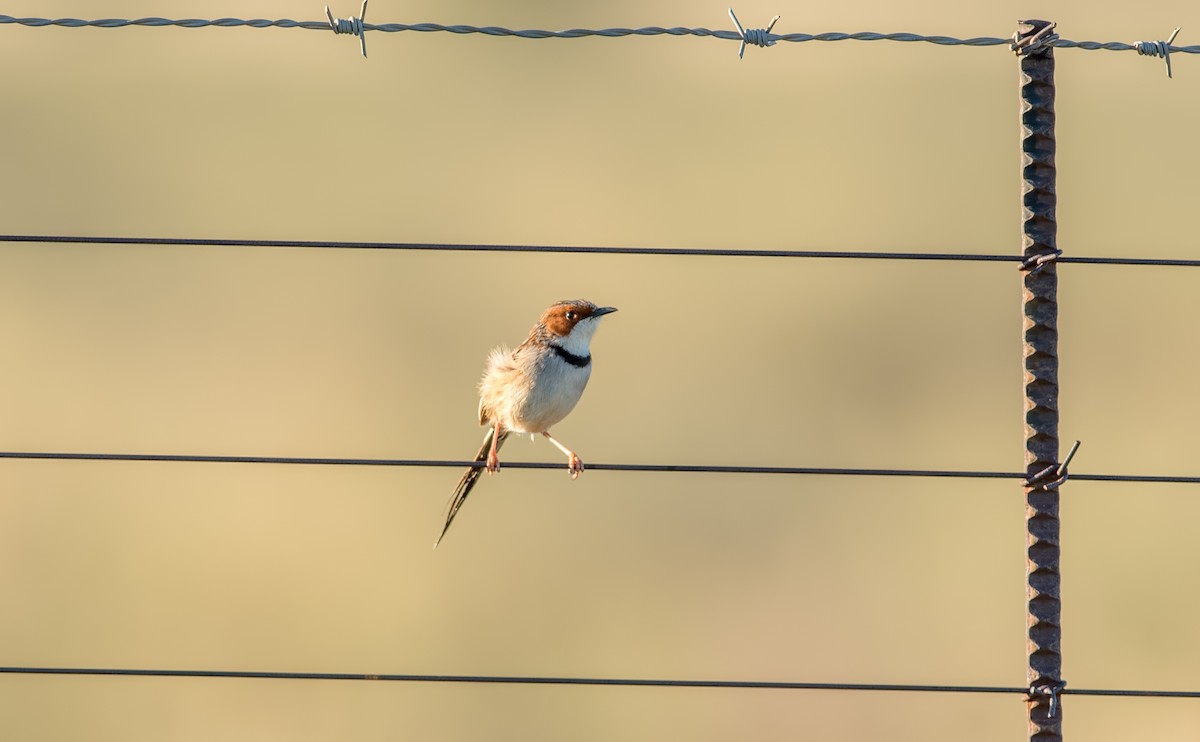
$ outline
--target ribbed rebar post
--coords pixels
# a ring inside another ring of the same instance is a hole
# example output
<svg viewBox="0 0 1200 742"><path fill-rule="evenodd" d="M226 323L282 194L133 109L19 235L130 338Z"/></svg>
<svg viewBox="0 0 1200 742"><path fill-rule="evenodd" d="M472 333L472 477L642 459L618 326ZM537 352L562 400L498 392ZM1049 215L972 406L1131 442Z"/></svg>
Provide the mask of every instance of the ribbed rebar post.
<svg viewBox="0 0 1200 742"><path fill-rule="evenodd" d="M1062 686L1059 514L1058 481L1046 471L1058 465L1059 441L1057 322L1056 225L1055 102L1053 46L1043 42L1052 38L1052 24L1039 20L1020 21L1015 45L1019 56L1022 138L1023 211L1023 309L1026 470L1027 566L1027 632L1030 740L1046 742L1062 740L1062 706L1059 695Z"/></svg>

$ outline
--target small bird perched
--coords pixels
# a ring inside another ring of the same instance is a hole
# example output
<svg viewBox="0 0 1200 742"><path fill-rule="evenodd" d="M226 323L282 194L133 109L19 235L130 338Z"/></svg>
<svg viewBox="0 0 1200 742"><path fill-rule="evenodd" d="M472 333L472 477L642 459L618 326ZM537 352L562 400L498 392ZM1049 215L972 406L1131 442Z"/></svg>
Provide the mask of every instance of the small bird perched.
<svg viewBox="0 0 1200 742"><path fill-rule="evenodd" d="M550 435L550 428L566 417L578 402L591 374L590 341L602 316L617 311L614 307L598 307L587 300L568 300L555 303L545 310L525 341L512 351L502 346L490 352L480 384L479 423L489 428L474 461L486 461L485 470L491 475L499 470L498 451L510 433L541 434L568 456L568 472L574 480L585 468L577 455ZM481 473L481 467L472 467L463 474L450 501L444 528L435 545L439 544Z"/></svg>

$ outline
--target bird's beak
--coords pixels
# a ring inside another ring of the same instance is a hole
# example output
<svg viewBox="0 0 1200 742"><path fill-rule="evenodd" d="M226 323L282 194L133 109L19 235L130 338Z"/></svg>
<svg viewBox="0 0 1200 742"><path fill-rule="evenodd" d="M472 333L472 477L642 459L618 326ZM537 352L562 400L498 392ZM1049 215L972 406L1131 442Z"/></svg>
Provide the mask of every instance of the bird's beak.
<svg viewBox="0 0 1200 742"><path fill-rule="evenodd" d="M599 307L592 311L591 317L595 318L611 313L616 312L618 308L612 307Z"/></svg>

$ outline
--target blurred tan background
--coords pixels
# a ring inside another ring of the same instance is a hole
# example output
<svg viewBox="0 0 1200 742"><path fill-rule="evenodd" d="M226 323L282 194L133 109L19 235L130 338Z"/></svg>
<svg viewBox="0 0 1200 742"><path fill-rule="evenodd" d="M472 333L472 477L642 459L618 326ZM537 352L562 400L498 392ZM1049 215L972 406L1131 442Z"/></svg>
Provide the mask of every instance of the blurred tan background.
<svg viewBox="0 0 1200 742"><path fill-rule="evenodd" d="M352 38L303 29L41 29L1 26L0 233L1014 253L1020 250L1017 65L1008 50L878 42L782 44L736 57L736 42L696 38L525 40L439 34L368 34L366 61ZM1025 681L1023 500L1017 482L658 474L508 470L477 488L441 548L430 550L459 470L299 466L0 461L0 665L1022 685ZM595 338L592 386L557 434L588 461L1020 470L1022 457L1019 277L1013 265L712 258L0 244L0 450L467 459L479 445L474 384L490 347L519 342L547 303L574 296L620 307ZM1025 705L1015 696L241 680L0 676L3 737L26 740L743 740L1011 740L1025 738ZM1196 258L1200 57L1178 54L1172 81L1160 61L1123 53L1058 50L1059 242L1068 254ZM1200 688L1199 489L1070 482L1063 503L1065 676L1073 687ZM1198 271L1065 265L1061 271L1062 437L1083 439L1076 472L1196 474ZM776 32L902 31L963 37L1011 35L1018 17L1050 17L1066 39L1200 39L1200 10L1194 2L751 3L735 7L747 28L782 14ZM368 21L546 27L730 26L723 4L371 1ZM1196 701L1066 698L1069 740L1195 739L1200 732ZM324 17L320 3L8 0L0 13L49 17ZM547 442L510 441L510 460L560 461Z"/></svg>

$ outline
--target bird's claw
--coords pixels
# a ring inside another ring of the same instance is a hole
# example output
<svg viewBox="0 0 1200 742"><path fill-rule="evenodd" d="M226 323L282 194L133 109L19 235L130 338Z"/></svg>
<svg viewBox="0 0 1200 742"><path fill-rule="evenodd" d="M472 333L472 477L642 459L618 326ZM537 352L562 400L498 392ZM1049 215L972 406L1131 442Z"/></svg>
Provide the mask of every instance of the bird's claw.
<svg viewBox="0 0 1200 742"><path fill-rule="evenodd" d="M500 467L500 463L497 455L493 452L489 452L486 462L486 470L489 475L499 472Z"/></svg>
<svg viewBox="0 0 1200 742"><path fill-rule="evenodd" d="M581 459L576 455L572 453L568 459L568 470L571 475L572 480L577 479L580 473L584 472L584 465Z"/></svg>

